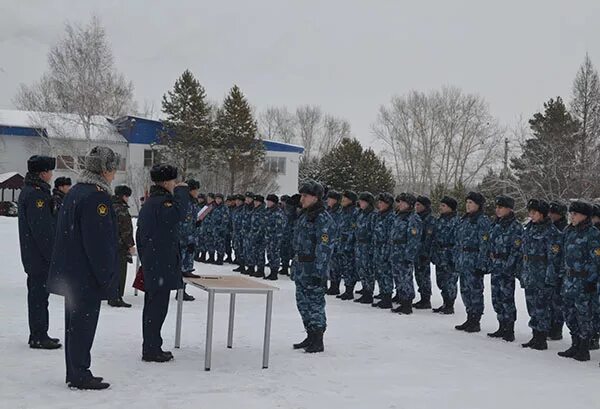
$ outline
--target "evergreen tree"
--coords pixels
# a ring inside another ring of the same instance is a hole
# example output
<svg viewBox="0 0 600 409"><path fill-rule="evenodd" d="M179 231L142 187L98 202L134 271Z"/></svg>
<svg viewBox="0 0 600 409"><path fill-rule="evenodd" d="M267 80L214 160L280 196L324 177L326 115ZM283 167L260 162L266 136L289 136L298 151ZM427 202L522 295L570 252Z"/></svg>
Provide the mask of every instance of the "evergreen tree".
<svg viewBox="0 0 600 409"><path fill-rule="evenodd" d="M262 164L264 160L265 151L264 146L257 133L257 125L253 117L251 108L246 98L238 87L234 86L224 101L222 106L218 113L214 130L214 141L217 151L217 160L225 167L230 193L235 192L236 186L249 188L254 182L258 173L262 171Z"/></svg>
<svg viewBox="0 0 600 409"><path fill-rule="evenodd" d="M553 199L559 197L578 197L583 193L577 190L574 182L578 179L577 170L573 165L576 161L576 141L579 124L567 110L561 98L557 97L544 103L544 113L538 112L529 121L532 137L526 140L522 145L522 153L520 157L511 159L511 165L520 188L529 197L538 197L548 199Z"/></svg>
<svg viewBox="0 0 600 409"><path fill-rule="evenodd" d="M320 181L332 189L341 190L349 189L357 191L369 191L375 193L386 191L392 191L394 187L394 180L390 169L385 164L371 149L364 150L358 140L354 139L344 138L339 145L321 159L318 173Z"/></svg>
<svg viewBox="0 0 600 409"><path fill-rule="evenodd" d="M162 135L162 141L166 148L161 154L166 154L170 162L177 165L184 179L188 176L189 170L198 166L202 153L211 147L211 109L209 104L206 100L206 91L190 71L186 70L176 81L173 89L163 96L162 109L167 118L163 121L165 130Z"/></svg>

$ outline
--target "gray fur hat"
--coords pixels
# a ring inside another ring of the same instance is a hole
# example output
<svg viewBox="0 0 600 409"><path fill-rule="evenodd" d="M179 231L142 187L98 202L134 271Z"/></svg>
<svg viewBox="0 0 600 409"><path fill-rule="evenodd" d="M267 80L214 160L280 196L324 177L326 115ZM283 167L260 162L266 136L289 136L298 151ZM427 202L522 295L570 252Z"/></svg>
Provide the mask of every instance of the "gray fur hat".
<svg viewBox="0 0 600 409"><path fill-rule="evenodd" d="M120 161L119 155L109 148L102 146L96 146L86 155L84 169L92 173L101 174L104 172L110 172L117 169Z"/></svg>

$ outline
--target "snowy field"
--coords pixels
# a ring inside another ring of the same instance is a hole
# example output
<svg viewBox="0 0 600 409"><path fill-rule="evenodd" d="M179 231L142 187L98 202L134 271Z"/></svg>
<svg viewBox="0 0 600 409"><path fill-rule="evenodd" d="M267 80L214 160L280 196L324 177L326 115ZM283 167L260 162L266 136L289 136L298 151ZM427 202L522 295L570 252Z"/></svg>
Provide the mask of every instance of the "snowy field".
<svg viewBox="0 0 600 409"><path fill-rule="evenodd" d="M275 283L282 290L275 294L270 369L261 370L261 360L265 301L263 296L238 295L234 349L226 349L228 297L217 295L212 372L204 372L203 365L207 293L190 289L197 301L184 304L182 349L173 351L176 303L173 298L164 328L165 349L172 349L176 360L163 364L141 362L141 315L143 296L134 297L129 284L125 299L133 304L132 309L116 309L103 305L92 356L92 372L111 383L110 390L97 392L71 391L64 383L64 351L29 350L27 344L26 278L20 262L16 219L0 217L0 319L0 408L149 408L376 408L480 409L485 408L600 408L600 352L592 352L592 362L582 363L556 356L556 352L567 347L567 341L552 342L548 351L523 350L519 345L530 337L522 292L518 291L519 320L516 330L517 342L511 343L489 339L484 333L497 329L489 294L489 278L486 284L486 308L481 333L472 335L454 330L453 326L466 318L459 301L456 316L439 316L427 311L418 311L409 317L329 298L327 307L329 326L325 336L326 353L311 355L292 350L291 344L304 338L304 333L294 302L294 285L286 278ZM63 339L63 307L61 297L50 296L50 335ZM230 274L231 266L196 265L201 273ZM437 293L433 300L436 307L441 301Z"/></svg>

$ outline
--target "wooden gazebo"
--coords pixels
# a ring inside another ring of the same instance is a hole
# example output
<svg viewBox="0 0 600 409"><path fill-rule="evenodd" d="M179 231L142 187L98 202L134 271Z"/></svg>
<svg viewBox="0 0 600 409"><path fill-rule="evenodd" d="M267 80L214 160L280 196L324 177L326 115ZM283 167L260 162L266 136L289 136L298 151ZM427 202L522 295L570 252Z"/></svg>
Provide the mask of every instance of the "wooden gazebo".
<svg viewBox="0 0 600 409"><path fill-rule="evenodd" d="M15 190L18 190L22 188L24 184L24 177L16 172L10 172L6 173L0 174L0 181L1 201L5 201L5 190L12 190L12 201L15 202Z"/></svg>

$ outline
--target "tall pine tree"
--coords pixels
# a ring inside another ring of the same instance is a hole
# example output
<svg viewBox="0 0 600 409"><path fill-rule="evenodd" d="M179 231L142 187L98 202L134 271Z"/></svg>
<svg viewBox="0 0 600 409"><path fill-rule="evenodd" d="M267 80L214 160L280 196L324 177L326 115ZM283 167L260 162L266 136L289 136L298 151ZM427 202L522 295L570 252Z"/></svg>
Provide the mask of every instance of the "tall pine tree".
<svg viewBox="0 0 600 409"><path fill-rule="evenodd" d="M188 176L190 170L198 166L202 153L211 147L211 109L206 100L206 91L190 71L186 70L176 81L173 89L163 96L162 105L163 113L167 115L164 124L165 130L162 135L162 141L166 148L160 153L167 155L170 162L176 164L184 178Z"/></svg>
<svg viewBox="0 0 600 409"><path fill-rule="evenodd" d="M234 86L224 101L217 115L213 136L215 145L218 151L218 160L225 168L228 181L229 193L235 192L237 187L244 188L249 187L253 184L257 174L261 172L265 153L264 145L258 136L256 122L253 117L251 107L239 87Z"/></svg>
<svg viewBox="0 0 600 409"><path fill-rule="evenodd" d="M529 197L537 197L549 199L564 197L578 197L583 194L575 188L578 175L577 169L572 165L576 163L577 153L576 141L579 124L567 110L561 98L557 97L544 103L544 113L538 112L529 121L532 137L526 140L522 145L522 153L520 157L511 159L511 166L520 187Z"/></svg>

